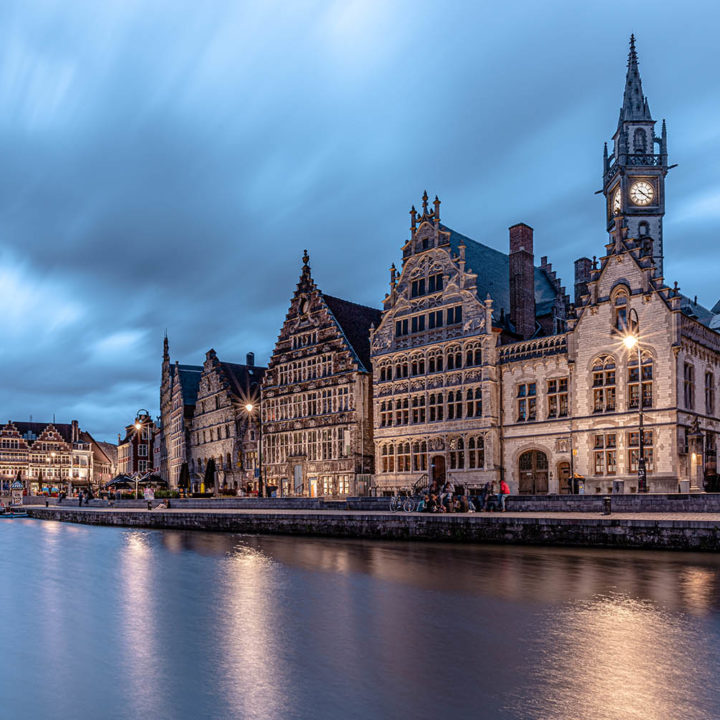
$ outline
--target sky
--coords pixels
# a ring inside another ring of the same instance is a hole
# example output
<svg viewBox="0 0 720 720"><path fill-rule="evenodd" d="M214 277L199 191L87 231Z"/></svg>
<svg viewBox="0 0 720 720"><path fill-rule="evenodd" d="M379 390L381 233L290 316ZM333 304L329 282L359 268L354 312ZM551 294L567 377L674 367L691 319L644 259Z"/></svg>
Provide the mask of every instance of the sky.
<svg viewBox="0 0 720 720"><path fill-rule="evenodd" d="M441 221L488 246L507 251L509 226L521 221L535 227L535 260L546 254L570 290L575 258L602 254L606 239L601 188L603 142L613 135L622 99L630 32L636 33L642 83L655 120L667 119L670 163L679 163L666 179L665 280L711 308L720 298L720 45L717 41L720 7L716 2L452 2L369 0L336 2L209 0L4 0L0 5L0 414L0 419L70 422L74 418L98 439L113 440L141 407L158 414L163 335L167 329L173 362L201 364L212 347L223 361L242 362L250 350L265 364L272 351L300 273L302 252L307 247L314 278L323 292L379 308L409 229L409 209L425 191L441 199Z"/></svg>

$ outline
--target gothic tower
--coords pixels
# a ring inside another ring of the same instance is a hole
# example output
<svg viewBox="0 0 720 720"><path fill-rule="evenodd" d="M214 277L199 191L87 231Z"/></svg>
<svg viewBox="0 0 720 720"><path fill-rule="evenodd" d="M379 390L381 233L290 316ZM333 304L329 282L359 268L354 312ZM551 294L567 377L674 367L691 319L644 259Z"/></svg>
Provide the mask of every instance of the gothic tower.
<svg viewBox="0 0 720 720"><path fill-rule="evenodd" d="M668 170L667 157L667 133L664 119L660 137L655 135L655 122L651 116L647 98L643 94L634 35L631 35L625 89L617 129L613 137L613 152L608 156L607 143L604 150L603 190L606 200L608 231L613 231L617 223L626 228L626 236L640 242L653 257L657 276L663 276L663 249L662 220L665 210L665 194L664 181Z"/></svg>

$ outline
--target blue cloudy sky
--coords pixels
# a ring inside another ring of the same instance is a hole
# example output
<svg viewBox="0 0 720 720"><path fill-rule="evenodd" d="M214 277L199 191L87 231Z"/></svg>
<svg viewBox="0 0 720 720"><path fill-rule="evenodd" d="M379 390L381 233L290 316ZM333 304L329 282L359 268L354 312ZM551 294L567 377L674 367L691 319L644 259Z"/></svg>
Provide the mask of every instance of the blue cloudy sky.
<svg viewBox="0 0 720 720"><path fill-rule="evenodd" d="M604 202L592 193L600 187L602 143L612 135L621 103L629 33L636 32L644 89L655 119L668 118L670 160L680 164L668 177L665 237L667 279L711 307L720 297L720 82L719 5L715 2L444 2L373 0L335 2L210 0L4 0L0 5L0 406L4 419L77 419L100 439L112 439L142 406L157 414L162 337L167 327L173 360L200 363L211 346L223 359L241 362L250 349L263 362L269 357L298 275L303 248L309 248L315 280L325 292L378 307L387 287L388 271L408 233L409 208L426 190L442 200L441 216L446 224L495 248L507 249L507 226L522 221L534 226L536 256L548 255L569 287L574 258L603 252Z"/></svg>

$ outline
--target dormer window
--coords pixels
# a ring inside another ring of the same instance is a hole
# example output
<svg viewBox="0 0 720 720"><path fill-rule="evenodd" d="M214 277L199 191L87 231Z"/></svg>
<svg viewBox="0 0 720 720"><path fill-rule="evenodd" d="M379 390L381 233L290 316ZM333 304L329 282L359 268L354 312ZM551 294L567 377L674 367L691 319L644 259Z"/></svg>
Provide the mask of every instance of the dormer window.
<svg viewBox="0 0 720 720"><path fill-rule="evenodd" d="M619 333L624 334L635 331L629 325L629 292L625 287L621 287L614 295L612 300L613 304L613 321L614 327Z"/></svg>

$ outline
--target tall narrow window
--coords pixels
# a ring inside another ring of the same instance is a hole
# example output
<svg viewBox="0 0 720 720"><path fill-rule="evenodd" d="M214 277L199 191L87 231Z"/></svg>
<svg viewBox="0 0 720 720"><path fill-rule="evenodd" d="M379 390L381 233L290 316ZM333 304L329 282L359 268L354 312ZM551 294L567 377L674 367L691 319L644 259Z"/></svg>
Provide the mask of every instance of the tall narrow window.
<svg viewBox="0 0 720 720"><path fill-rule="evenodd" d="M536 383L524 383L518 385L516 396L517 398L517 422L524 422L536 420Z"/></svg>
<svg viewBox="0 0 720 720"><path fill-rule="evenodd" d="M714 377L713 373L708 371L705 375L705 393L706 415L715 416L715 394Z"/></svg>
<svg viewBox="0 0 720 720"><path fill-rule="evenodd" d="M465 461L464 442L462 437L451 439L450 444L450 469L464 469L465 465Z"/></svg>
<svg viewBox="0 0 720 720"><path fill-rule="evenodd" d="M466 394L466 417L482 417L482 391L480 387L474 389L472 388L467 389Z"/></svg>
<svg viewBox="0 0 720 720"><path fill-rule="evenodd" d="M548 404L548 418L556 418L567 417L569 404L568 401L568 378L550 379L547 384Z"/></svg>
<svg viewBox="0 0 720 720"><path fill-rule="evenodd" d="M614 302L615 327L619 332L624 333L628 332L630 329L628 326L628 296L626 292L620 291L615 295Z"/></svg>
<svg viewBox="0 0 720 720"><path fill-rule="evenodd" d="M412 450L412 462L414 471L427 471L427 444L425 440L421 442L417 441L413 443Z"/></svg>
<svg viewBox="0 0 720 720"><path fill-rule="evenodd" d="M594 467L596 475L615 475L617 470L617 450L616 435L613 433L609 434L599 434L595 435L594 448Z"/></svg>
<svg viewBox="0 0 720 720"><path fill-rule="evenodd" d="M462 419L462 391L460 390L455 391L449 390L447 397L447 420Z"/></svg>
<svg viewBox="0 0 720 720"><path fill-rule="evenodd" d="M628 409L637 409L639 405L639 398L641 393L643 408L648 408L652 407L653 401L653 363L652 356L648 353L642 353L641 361L642 365L641 380L638 368L638 360L636 354L628 361Z"/></svg>
<svg viewBox="0 0 720 720"><path fill-rule="evenodd" d="M481 436L470 436L468 443L468 468L473 469L480 469L484 468L484 438Z"/></svg>
<svg viewBox="0 0 720 720"><path fill-rule="evenodd" d="M633 134L633 152L636 154L645 154L647 151L647 138L646 131L642 128L636 128Z"/></svg>
<svg viewBox="0 0 720 720"><path fill-rule="evenodd" d="M684 363L684 404L687 409L694 409L695 384L694 373L694 366L689 363Z"/></svg>
<svg viewBox="0 0 720 720"><path fill-rule="evenodd" d="M615 361L611 356L601 356L595 362L593 366L593 413L613 412L615 409L616 394Z"/></svg>
<svg viewBox="0 0 720 720"><path fill-rule="evenodd" d="M398 444L396 455L397 472L406 472L410 471L410 460L411 456L410 451L410 443L408 442Z"/></svg>
<svg viewBox="0 0 720 720"><path fill-rule="evenodd" d="M628 464L629 472L634 473L638 473L639 447L639 431L635 431L628 433ZM654 470L653 443L653 430L643 432L643 456L645 460L646 473Z"/></svg>

